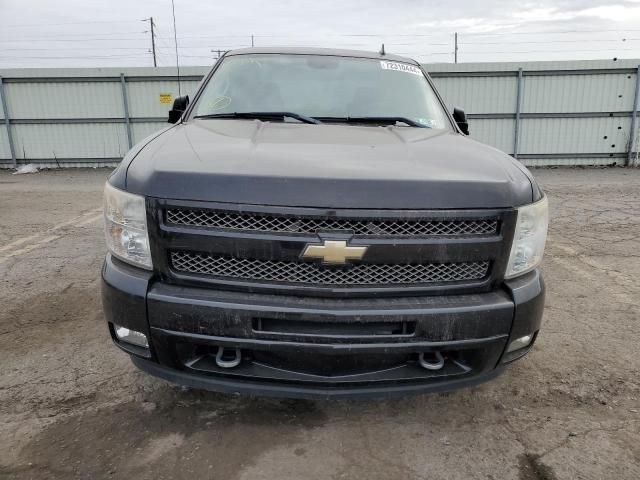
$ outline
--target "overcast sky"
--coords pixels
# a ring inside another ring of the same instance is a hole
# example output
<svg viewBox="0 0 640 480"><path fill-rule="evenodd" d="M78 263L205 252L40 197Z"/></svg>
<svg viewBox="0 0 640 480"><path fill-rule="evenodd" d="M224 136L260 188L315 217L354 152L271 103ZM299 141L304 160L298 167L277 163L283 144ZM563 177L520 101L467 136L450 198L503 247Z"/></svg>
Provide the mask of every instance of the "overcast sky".
<svg viewBox="0 0 640 480"><path fill-rule="evenodd" d="M246 0L175 0L180 65L209 65L217 55L217 51L251 45L251 34L257 46L280 45L305 45L377 50L384 41L387 51L411 56L423 62L453 62L454 31L459 33L459 62L631 58L640 58L640 0L603 1L593 0L515 2L502 0L430 0L272 0L268 1ZM171 0L110 0L101 2L82 0L0 0L0 68L11 67L152 66L149 22L142 20L153 16L156 27L157 58L160 66L175 65Z"/></svg>

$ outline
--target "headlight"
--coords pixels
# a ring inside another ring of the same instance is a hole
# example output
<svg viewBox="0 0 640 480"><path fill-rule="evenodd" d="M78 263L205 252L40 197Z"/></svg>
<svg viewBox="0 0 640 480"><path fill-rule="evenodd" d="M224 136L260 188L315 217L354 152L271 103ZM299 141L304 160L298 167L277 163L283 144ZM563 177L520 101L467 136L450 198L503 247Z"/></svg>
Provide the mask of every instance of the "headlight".
<svg viewBox="0 0 640 480"><path fill-rule="evenodd" d="M104 191L104 204L105 232L107 247L115 256L131 264L147 269L152 269L152 263L149 246L146 218L145 200L143 196L131 194L115 188L107 182Z"/></svg>
<svg viewBox="0 0 640 480"><path fill-rule="evenodd" d="M518 213L515 232L505 277L510 278L523 274L533 269L541 263L543 255L546 240L548 223L548 202L546 196L536 203L518 208Z"/></svg>

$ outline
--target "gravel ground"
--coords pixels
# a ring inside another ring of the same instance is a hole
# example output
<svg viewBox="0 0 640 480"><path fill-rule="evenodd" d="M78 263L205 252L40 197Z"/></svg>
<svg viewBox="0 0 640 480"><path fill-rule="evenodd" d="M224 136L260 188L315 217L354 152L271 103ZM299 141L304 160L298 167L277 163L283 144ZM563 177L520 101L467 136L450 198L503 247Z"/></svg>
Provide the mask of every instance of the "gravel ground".
<svg viewBox="0 0 640 480"><path fill-rule="evenodd" d="M552 222L544 266L548 290L543 328L534 351L493 382L468 390L389 401L294 401L229 396L177 388L139 373L109 339L99 301L99 271L104 253L100 212L102 186L108 171L61 171L18 176L0 173L0 479L136 478L141 479L205 478L230 480L263 478L350 479L640 479L640 283L640 170L608 169L580 170L558 169L533 171L550 196Z"/></svg>

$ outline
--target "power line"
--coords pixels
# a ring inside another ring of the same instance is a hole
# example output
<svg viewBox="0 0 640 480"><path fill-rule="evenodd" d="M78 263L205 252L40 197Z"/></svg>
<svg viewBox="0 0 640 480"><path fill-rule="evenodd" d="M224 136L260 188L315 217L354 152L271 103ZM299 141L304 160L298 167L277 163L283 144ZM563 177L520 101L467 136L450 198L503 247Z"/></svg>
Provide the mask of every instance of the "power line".
<svg viewBox="0 0 640 480"><path fill-rule="evenodd" d="M640 38L607 39L593 39L588 39L557 40L537 41L509 41L508 44L545 44L568 43L573 43L606 42L610 43L613 42L619 42L636 41L640 40ZM460 45L504 45L505 42L461 42Z"/></svg>
<svg viewBox="0 0 640 480"><path fill-rule="evenodd" d="M31 24L23 24L3 25L2 28L25 28L32 27L55 26L77 25L90 24L103 24L126 23L136 22L139 20L119 20L117 21L87 21L75 22L53 23Z"/></svg>
<svg viewBox="0 0 640 480"><path fill-rule="evenodd" d="M84 59L125 58L144 58L147 56L144 54L125 54L123 55L107 55L85 56L8 56L0 55L0 58L5 59L67 59Z"/></svg>
<svg viewBox="0 0 640 480"><path fill-rule="evenodd" d="M401 38L404 37L424 37L445 36L449 34L443 32L438 34L379 34L369 33L347 34L320 34L315 38L338 37L365 37L382 38L397 37ZM298 37L295 35L266 34L265 34L258 34L254 36L257 38L289 38Z"/></svg>
<svg viewBox="0 0 640 480"><path fill-rule="evenodd" d="M171 50L174 48L170 46L163 42L160 42L160 43L156 45L157 52L160 52L162 48L163 49Z"/></svg>
<svg viewBox="0 0 640 480"><path fill-rule="evenodd" d="M19 41L28 40L39 39L48 40L52 38L56 38L81 37L87 37L88 35L92 37L104 37L146 33L141 31L137 30L135 31L114 32L102 33L74 33L54 34L50 34L46 33L46 39L41 34L40 36L28 37L20 36ZM69 38L69 40L77 41L77 38Z"/></svg>
<svg viewBox="0 0 640 480"><path fill-rule="evenodd" d="M415 33L409 34L405 33L401 34L395 33L353 33L331 34L318 34L317 36L270 34L253 34L254 38L317 38L340 37L365 37L380 38L389 37L408 38L443 37L451 35L447 31L441 33L423 34ZM578 33L635 32L640 32L640 29L613 29L597 30L572 30L554 31L502 32L459 32L461 36L496 36L519 35L537 35L560 34ZM250 38L252 34L209 34L207 35L194 35L180 36L179 39L194 38Z"/></svg>
<svg viewBox="0 0 640 480"><path fill-rule="evenodd" d="M237 44L231 45L221 45L217 44L213 45L209 44L209 45L204 44L200 45L185 45L181 44L179 47L179 51L198 49L212 49L212 48L216 49L221 48L227 50L236 48L240 48L251 47L248 44L244 45Z"/></svg>
<svg viewBox="0 0 640 480"><path fill-rule="evenodd" d="M0 39L1 43L24 43L24 41L37 42L78 42L79 40L96 42L113 41L138 41L140 38L123 37L119 38L96 38L99 36L106 36L115 37L125 34L138 34L143 35L150 32L150 30L136 32L123 32L119 33L113 32L100 34L93 33L87 36L87 34L66 34L62 37L22 37L19 39ZM633 41L640 40L639 38L603 39L598 38L596 39L547 40L545 41L518 41L509 43L533 44L538 43L578 43L586 41L603 41L601 42ZM234 35L205 35L203 36L183 36L177 37L178 39L199 38L245 38L249 40L251 36L247 35L240 36ZM449 43L429 43L417 42L403 43L385 42L385 45L398 46L420 45L427 46L438 46L449 45ZM482 44L500 44L504 42L460 42L459 45ZM321 37L290 36L286 38L307 39L314 39L321 40ZM154 32L155 38L169 40L169 38L158 34ZM278 36L262 36L256 35L256 37L273 38L278 38ZM370 44L360 43L352 44L349 45L360 45L367 46ZM154 21L154 30L158 29ZM80 38L67 38L69 37L82 37ZM464 34L467 36L476 34Z"/></svg>
<svg viewBox="0 0 640 480"><path fill-rule="evenodd" d="M141 41L144 37L140 38L98 38L68 39L38 39L28 40L28 42L45 42L49 43L66 42L74 42L74 43L87 41L94 42L101 42L108 41L106 42L119 41ZM0 40L0 43L25 43L26 40L21 39L19 40Z"/></svg>
<svg viewBox="0 0 640 480"><path fill-rule="evenodd" d="M468 54L476 54L499 53L561 53L584 52L594 52L611 51L615 52L622 51L634 51L638 52L640 49L636 48L623 48L619 49L582 49L578 50L574 49L562 51L537 50L517 51L498 51L492 50L488 52L486 51L465 51L465 55Z"/></svg>
<svg viewBox="0 0 640 480"><path fill-rule="evenodd" d="M256 38L315 38L320 39L330 37L410 37L423 37L446 36L449 34L444 33L440 34L370 34L319 34L315 36L303 35L285 35L265 34L261 35L257 34L253 35ZM241 35L235 34L211 34L207 35L193 35L179 36L178 39L201 38L245 38L249 40L252 36L252 34L245 34Z"/></svg>
<svg viewBox="0 0 640 480"><path fill-rule="evenodd" d="M385 43L385 46L422 46L420 47L428 46L448 46L452 43L424 43L420 42L408 43ZM198 44L187 44L181 43L180 49L189 48L214 48L209 44L200 43ZM250 47L250 44L219 44L215 43L215 48L233 48ZM340 46L363 47L369 47L373 48L371 43L341 43Z"/></svg>
<svg viewBox="0 0 640 480"><path fill-rule="evenodd" d="M164 49L170 51L174 48L169 45L161 38L156 34L156 38L158 41L156 45L156 54L158 58L162 57L164 59L170 64L170 59L173 55L170 53L164 53Z"/></svg>
<svg viewBox="0 0 640 480"><path fill-rule="evenodd" d="M492 32L464 33L465 36L489 36L512 35L540 35L559 34L582 33L602 33L613 32L617 33L624 32L639 32L640 29L607 29L605 30L575 30L553 31L532 31L524 32L520 31L514 32Z"/></svg>
<svg viewBox="0 0 640 480"><path fill-rule="evenodd" d="M59 51L59 49L54 47L47 48L2 48L2 51ZM140 50L149 51L147 47L108 47L107 50ZM67 48L65 47L64 51L79 50L90 50L95 51L97 47L71 47Z"/></svg>
<svg viewBox="0 0 640 480"><path fill-rule="evenodd" d="M460 32L466 36L492 36L515 35L539 35L558 34L581 33L598 33L613 32L617 33L626 32L640 32L640 29L582 29L578 30L519 31L509 32ZM316 38L339 37L371 37L375 38L384 37L412 37L419 38L450 35L449 32L424 34L422 33L334 33L318 34ZM198 35L180 36L179 39L190 38L238 38L242 37L250 39L252 35L256 38L301 38L303 36L283 34L237 34L218 34ZM132 23L140 20L123 20L119 21L91 21L56 23L28 24L18 25L3 25L2 29L11 28L19 28L53 26L61 26L76 25ZM100 34L103 35L109 35L110 33ZM148 18L143 20L148 22Z"/></svg>
<svg viewBox="0 0 640 480"><path fill-rule="evenodd" d="M448 51L450 52L435 52L419 54L415 53L403 52L386 52L388 53L397 55L416 56L421 56L442 55L450 55L454 52L452 51Z"/></svg>

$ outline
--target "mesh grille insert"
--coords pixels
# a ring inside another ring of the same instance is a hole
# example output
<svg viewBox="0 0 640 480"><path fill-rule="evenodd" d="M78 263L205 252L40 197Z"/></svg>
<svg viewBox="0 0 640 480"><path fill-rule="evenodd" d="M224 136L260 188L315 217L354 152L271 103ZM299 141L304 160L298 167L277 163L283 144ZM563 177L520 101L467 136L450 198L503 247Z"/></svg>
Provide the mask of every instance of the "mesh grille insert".
<svg viewBox="0 0 640 480"><path fill-rule="evenodd" d="M498 229L498 219L464 219L442 220L420 219L359 219L283 216L264 215L249 213L239 213L200 209L167 209L166 214L167 223L175 225L253 231L311 234L324 230L348 230L357 235L402 236L438 236L485 235L496 234Z"/></svg>
<svg viewBox="0 0 640 480"><path fill-rule="evenodd" d="M412 265L390 264L359 264L336 267L329 267L314 263L248 259L218 256L201 253L175 251L170 254L173 269L178 272L214 276L219 278L252 281L279 282L294 284L337 285L345 286L374 285L424 284L478 280L483 279L488 273L489 261L437 264L416 264Z"/></svg>

